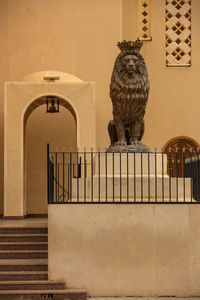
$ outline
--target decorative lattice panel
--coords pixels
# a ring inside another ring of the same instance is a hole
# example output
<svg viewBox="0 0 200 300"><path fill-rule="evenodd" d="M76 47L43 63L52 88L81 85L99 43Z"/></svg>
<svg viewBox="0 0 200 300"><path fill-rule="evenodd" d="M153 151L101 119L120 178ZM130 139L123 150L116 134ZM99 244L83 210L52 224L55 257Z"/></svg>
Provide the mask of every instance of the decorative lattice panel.
<svg viewBox="0 0 200 300"><path fill-rule="evenodd" d="M191 0L166 0L166 62L167 66L191 66Z"/></svg>
<svg viewBox="0 0 200 300"><path fill-rule="evenodd" d="M151 0L138 0L138 36L140 40L151 40Z"/></svg>

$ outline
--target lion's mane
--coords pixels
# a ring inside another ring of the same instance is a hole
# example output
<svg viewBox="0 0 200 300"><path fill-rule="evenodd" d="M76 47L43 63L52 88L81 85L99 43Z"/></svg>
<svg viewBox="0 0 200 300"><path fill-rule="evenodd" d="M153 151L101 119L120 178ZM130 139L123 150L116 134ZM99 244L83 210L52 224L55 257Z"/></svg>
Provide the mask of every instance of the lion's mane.
<svg viewBox="0 0 200 300"><path fill-rule="evenodd" d="M144 115L150 87L148 78L147 69L144 60L142 56L139 52L135 51L131 53L124 51L119 54L116 59L113 70L110 87L110 95L113 105L113 112L114 118L120 118L124 122L128 122L136 120L143 120ZM132 54L138 58L138 71L130 75L128 74L127 70L122 62L123 57Z"/></svg>

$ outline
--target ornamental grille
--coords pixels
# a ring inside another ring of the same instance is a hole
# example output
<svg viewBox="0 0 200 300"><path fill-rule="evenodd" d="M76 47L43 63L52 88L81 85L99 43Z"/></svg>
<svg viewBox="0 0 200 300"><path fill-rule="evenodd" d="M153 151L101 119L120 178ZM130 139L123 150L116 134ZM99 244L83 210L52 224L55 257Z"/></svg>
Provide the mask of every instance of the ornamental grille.
<svg viewBox="0 0 200 300"><path fill-rule="evenodd" d="M138 0L138 35L140 40L151 40L151 0Z"/></svg>
<svg viewBox="0 0 200 300"><path fill-rule="evenodd" d="M191 0L166 0L166 62L167 66L191 66Z"/></svg>

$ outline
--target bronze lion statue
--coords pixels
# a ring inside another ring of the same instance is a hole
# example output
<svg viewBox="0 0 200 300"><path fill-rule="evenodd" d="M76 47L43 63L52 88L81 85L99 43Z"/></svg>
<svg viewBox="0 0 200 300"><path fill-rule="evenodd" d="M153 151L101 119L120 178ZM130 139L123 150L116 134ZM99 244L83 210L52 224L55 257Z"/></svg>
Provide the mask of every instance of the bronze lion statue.
<svg viewBox="0 0 200 300"><path fill-rule="evenodd" d="M140 143L144 133L144 116L149 93L150 84L149 83L146 65L142 56L139 52L143 44L139 39L135 41L127 41L119 42L117 45L121 51L117 57L115 62L110 85L110 95L113 106L113 120L109 121L108 130L110 136L111 144L108 150L110 152L124 152L128 151L139 152L146 152L150 150Z"/></svg>

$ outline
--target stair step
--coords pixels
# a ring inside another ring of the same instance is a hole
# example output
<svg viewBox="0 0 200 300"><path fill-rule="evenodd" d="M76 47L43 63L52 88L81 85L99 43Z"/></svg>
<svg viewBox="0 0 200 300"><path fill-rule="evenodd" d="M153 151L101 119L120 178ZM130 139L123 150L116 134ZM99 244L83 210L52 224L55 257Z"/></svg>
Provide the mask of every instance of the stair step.
<svg viewBox="0 0 200 300"><path fill-rule="evenodd" d="M48 280L48 272L46 271L41 271L33 272L35 271L29 272L31 271L14 272L10 271L11 272L0 272L0 281L19 281L26 280L24 281L41 280Z"/></svg>
<svg viewBox="0 0 200 300"><path fill-rule="evenodd" d="M0 242L47 242L48 240L48 235L40 234L31 234L33 235L27 234L0 234Z"/></svg>
<svg viewBox="0 0 200 300"><path fill-rule="evenodd" d="M0 259L44 259L48 258L48 252L45 250L23 250L25 251L19 250L10 250L4 251L6 250L0 250Z"/></svg>
<svg viewBox="0 0 200 300"><path fill-rule="evenodd" d="M48 243L46 242L34 242L28 243L10 242L0 242L0 250L48 250Z"/></svg>
<svg viewBox="0 0 200 300"><path fill-rule="evenodd" d="M29 253L33 252L34 253L38 253L43 252L41 253L46 253L49 251L45 250L33 250L35 251L31 250L5 250L7 251L3 250L0 250L0 254L3 253L21 253L21 252L25 253Z"/></svg>
<svg viewBox="0 0 200 300"><path fill-rule="evenodd" d="M12 223L10 227L4 222L5 226L1 226L0 231L0 299L26 300L42 298L51 298L61 300L67 300L65 299L73 300L76 298L80 300L87 300L87 294L86 290L74 289L67 290L64 282L58 281L48 281L48 229L45 223L35 227L33 222L30 226L24 227L25 223L21 227L20 223L16 224Z"/></svg>
<svg viewBox="0 0 200 300"><path fill-rule="evenodd" d="M46 259L36 259L38 260L32 259L20 259L8 260L4 259L6 260L0 260L0 272L3 271L3 272L8 271L31 271L47 271L48 269L48 260Z"/></svg>
<svg viewBox="0 0 200 300"><path fill-rule="evenodd" d="M46 227L1 227L0 230L0 234L47 234L48 232L48 228Z"/></svg>
<svg viewBox="0 0 200 300"><path fill-rule="evenodd" d="M0 290L46 290L50 289L55 290L60 290L65 289L65 284L64 282L56 281L50 281L46 280L44 281L38 280L40 281L0 281Z"/></svg>
<svg viewBox="0 0 200 300"><path fill-rule="evenodd" d="M9 291L11 290L0 291L0 299L4 299L21 300L30 300L26 297L31 297L31 299L45 298L49 299L57 299L61 300L61 299L65 300L67 296L67 298L72 300L76 299L85 300L87 299L87 292L86 290L74 289L66 289L62 290L29 290Z"/></svg>

